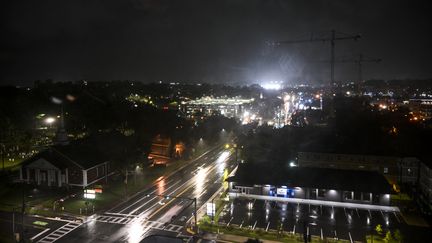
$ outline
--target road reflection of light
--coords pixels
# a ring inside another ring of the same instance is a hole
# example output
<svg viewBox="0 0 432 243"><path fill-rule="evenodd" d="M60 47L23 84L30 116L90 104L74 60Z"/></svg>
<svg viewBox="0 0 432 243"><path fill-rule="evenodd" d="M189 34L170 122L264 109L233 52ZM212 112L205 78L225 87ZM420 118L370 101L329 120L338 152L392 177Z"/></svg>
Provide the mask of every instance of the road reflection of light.
<svg viewBox="0 0 432 243"><path fill-rule="evenodd" d="M195 189L194 193L195 197L197 197L202 194L204 183L205 182L208 172L208 168L205 169L201 167L199 167L195 176Z"/></svg>
<svg viewBox="0 0 432 243"><path fill-rule="evenodd" d="M142 239L143 234L147 232L150 228L143 228L143 226L141 224L141 220L137 220L140 218L138 218L135 220L130 224L129 223L128 232L128 242L131 243L137 243L141 241Z"/></svg>
<svg viewBox="0 0 432 243"><path fill-rule="evenodd" d="M226 166L224 162L227 160L230 154L230 152L229 151L226 151L222 152L215 162L218 166L218 172L221 176L222 175L224 171Z"/></svg>
<svg viewBox="0 0 432 243"><path fill-rule="evenodd" d="M251 210L253 208L253 204L254 203L250 202L248 204L248 210Z"/></svg>
<svg viewBox="0 0 432 243"><path fill-rule="evenodd" d="M93 232L95 231L96 217L94 214L93 216L91 216L87 219L86 223L86 227L89 232Z"/></svg>
<svg viewBox="0 0 432 243"><path fill-rule="evenodd" d="M157 192L160 196L161 195L164 193L165 189L165 179L163 179L159 181L157 185Z"/></svg>

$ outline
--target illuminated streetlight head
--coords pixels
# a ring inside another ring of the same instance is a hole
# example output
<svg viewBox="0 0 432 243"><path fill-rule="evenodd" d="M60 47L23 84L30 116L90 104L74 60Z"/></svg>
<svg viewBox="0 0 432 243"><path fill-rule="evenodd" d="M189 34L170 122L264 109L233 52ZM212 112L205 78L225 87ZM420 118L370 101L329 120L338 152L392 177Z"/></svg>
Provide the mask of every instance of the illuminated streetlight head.
<svg viewBox="0 0 432 243"><path fill-rule="evenodd" d="M44 121L46 122L44 123L50 124L54 123L56 119L52 117L47 117Z"/></svg>

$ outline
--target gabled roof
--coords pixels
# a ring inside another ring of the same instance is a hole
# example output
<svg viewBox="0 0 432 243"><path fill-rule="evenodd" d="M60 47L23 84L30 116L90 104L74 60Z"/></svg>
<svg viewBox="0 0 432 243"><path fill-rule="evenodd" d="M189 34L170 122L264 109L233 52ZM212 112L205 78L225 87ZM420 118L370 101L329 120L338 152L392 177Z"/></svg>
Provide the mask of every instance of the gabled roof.
<svg viewBox="0 0 432 243"><path fill-rule="evenodd" d="M346 170L323 168L297 167L282 167L274 168L264 165L247 164L240 164L235 176L226 179L231 182L235 182L239 185L265 185L267 184L276 186L303 187L323 189L329 189L349 191L367 192L387 194L392 192L391 186L383 176L377 172L372 171L350 170Z"/></svg>
<svg viewBox="0 0 432 243"><path fill-rule="evenodd" d="M29 164L42 158L60 169L64 169L72 166L73 165L82 169L87 169L102 163L109 161L108 157L103 153L93 147L86 145L74 143L75 144L66 145L60 146L62 145L51 146L45 150L42 151L31 157L23 162L22 166L24 167Z"/></svg>

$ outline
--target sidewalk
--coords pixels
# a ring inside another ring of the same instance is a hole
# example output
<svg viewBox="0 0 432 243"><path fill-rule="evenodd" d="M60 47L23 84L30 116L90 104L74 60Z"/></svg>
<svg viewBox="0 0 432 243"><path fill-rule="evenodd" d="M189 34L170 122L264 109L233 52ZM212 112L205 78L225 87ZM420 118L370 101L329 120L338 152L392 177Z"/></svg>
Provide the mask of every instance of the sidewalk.
<svg viewBox="0 0 432 243"><path fill-rule="evenodd" d="M286 198L270 196L258 195L246 194L229 192L229 196L234 198L238 197L239 198L247 198L263 200L276 201L294 203L306 204L317 205L329 206L338 207L353 208L369 210L379 210L391 212L400 212L400 208L393 206L385 206L377 205L363 204L343 202L328 201L318 200L307 199L293 198Z"/></svg>

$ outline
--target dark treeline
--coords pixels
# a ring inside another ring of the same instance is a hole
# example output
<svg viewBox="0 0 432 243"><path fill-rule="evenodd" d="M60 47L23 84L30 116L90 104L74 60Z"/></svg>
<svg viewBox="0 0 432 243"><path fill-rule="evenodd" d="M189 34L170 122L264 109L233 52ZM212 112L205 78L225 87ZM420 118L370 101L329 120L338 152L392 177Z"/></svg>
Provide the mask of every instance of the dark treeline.
<svg viewBox="0 0 432 243"><path fill-rule="evenodd" d="M150 85L132 84L127 82L73 83L53 83L49 81L45 81L36 84L35 88L30 89L11 87L0 87L0 142L5 151L26 152L35 149L44 149L35 147L38 132L35 128L36 116L43 114L54 116L60 115L63 109L65 127L72 140L83 139L93 144L99 144L104 147L107 152L120 163L138 158L146 158L149 152L152 139L158 135L170 138L173 144L180 142L184 143L187 149L186 156L200 138L204 138L208 145L216 143L222 129L228 132L235 131L237 125L236 121L220 116L216 116L196 122L183 118L176 109L162 109L162 106L141 103L136 105L125 98L131 94L137 93L149 95L159 98L171 93L170 85L148 84ZM59 126L60 119L56 119L56 126Z"/></svg>

